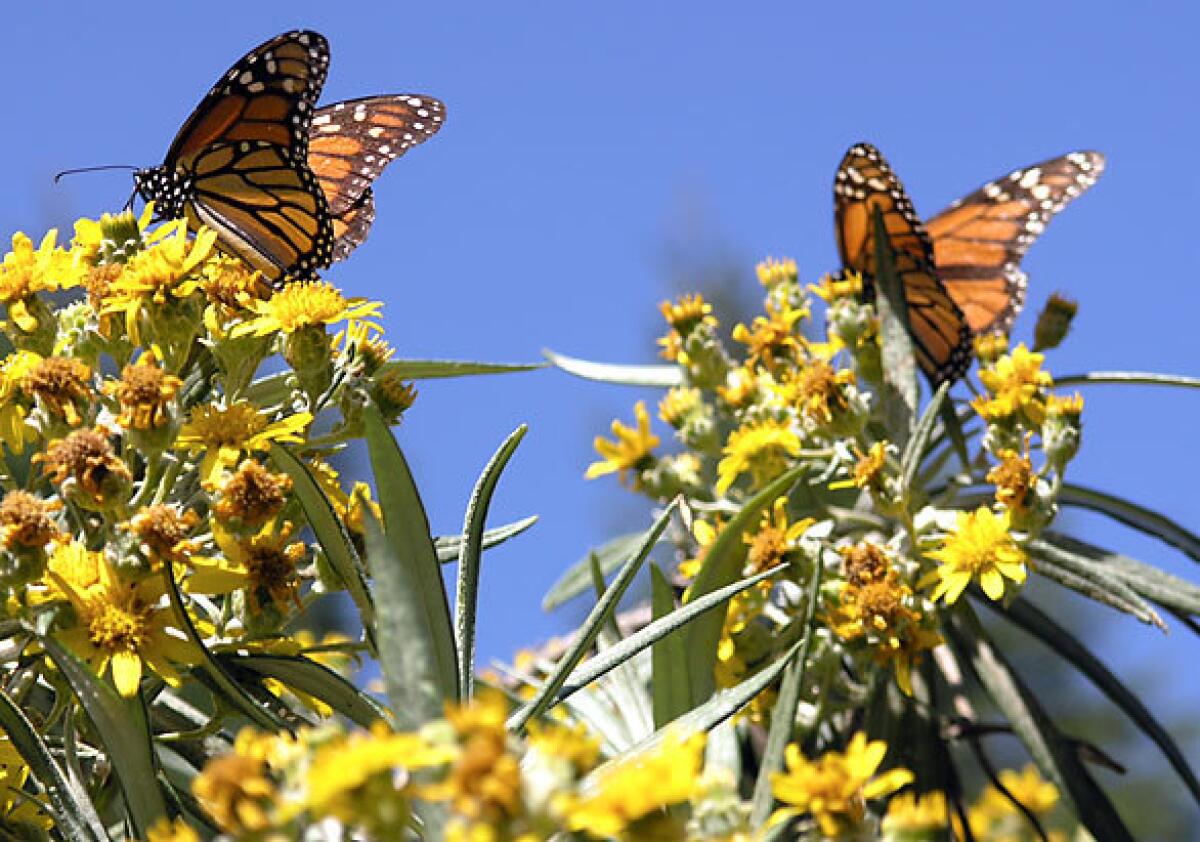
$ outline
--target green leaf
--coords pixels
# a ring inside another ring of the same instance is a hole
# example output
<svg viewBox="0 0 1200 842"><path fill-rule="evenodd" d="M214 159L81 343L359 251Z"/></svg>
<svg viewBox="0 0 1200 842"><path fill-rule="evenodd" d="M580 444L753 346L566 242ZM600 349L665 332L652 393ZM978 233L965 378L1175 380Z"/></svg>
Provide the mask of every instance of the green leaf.
<svg viewBox="0 0 1200 842"><path fill-rule="evenodd" d="M412 571L405 565L383 533L371 512L364 511L366 553L373 572L378 607L377 630L380 669L399 730L414 730L441 716L447 689L441 674L425 612ZM448 689L456 692L456 685Z"/></svg>
<svg viewBox="0 0 1200 842"><path fill-rule="evenodd" d="M506 364L464 361L428 360L393 360L384 364L374 376L377 378L385 375L407 380L451 378L467 376L513 373L531 371L546 367L545 363Z"/></svg>
<svg viewBox="0 0 1200 842"><path fill-rule="evenodd" d="M387 546L384 563L394 568L381 572L375 565L375 558L369 559L380 597L403 600L404 607L397 610L406 615L400 626L412 633L412 621L419 621L423 628L417 637L393 638L393 646L413 647L419 639L429 648L428 655L435 668L433 676L442 699L455 700L458 692L457 667L452 620L446 593L425 510L405 457L377 407L368 404L363 410L366 438L384 520L384 536ZM396 591L400 586L410 590L402 595ZM376 605L377 612L383 613L383 606ZM387 587L383 585L382 576L387 576ZM397 630L393 617L392 630ZM413 608L418 613L409 616Z"/></svg>
<svg viewBox="0 0 1200 842"><path fill-rule="evenodd" d="M591 559L594 554L603 574L607 576L619 567L641 543L645 534L636 532L621 535L590 551L581 559L568 568L551 587L543 599L542 606L544 610L551 611L583 593L591 587L591 574L590 569Z"/></svg>
<svg viewBox="0 0 1200 842"><path fill-rule="evenodd" d="M808 657L814 634L814 619L820 592L822 564L814 563L808 591L802 640L794 661L784 674L776 701L771 714L771 724L754 788L750 821L751 827L760 827L768 820L774 800L770 776L783 768L786 746L792 740L801 693L804 686ZM938 392L944 395L944 388Z"/></svg>
<svg viewBox="0 0 1200 842"><path fill-rule="evenodd" d="M916 418L919 401L919 388L916 371L915 353L907 320L907 307L903 283L895 270L894 253L881 210L876 207L873 220L876 267L875 285L876 289L875 303L880 321L880 338L882 343L883 389L880 397L889 438L902 450L906 449L909 436Z"/></svg>
<svg viewBox="0 0 1200 842"><path fill-rule="evenodd" d="M1027 599L1019 596L1005 609L989 601L984 601L985 605L1039 640L1055 653L1070 663L1084 675L1118 707L1157 745L1191 793L1194 799L1200 804L1200 783L1183 754L1168 732L1158 722L1136 694L1130 691L1086 646Z"/></svg>
<svg viewBox="0 0 1200 842"><path fill-rule="evenodd" d="M577 631L571 643L542 685L534 698L510 717L507 725L511 731L520 731L532 719L540 716L552 705L565 681L595 641L602 628L612 615L621 599L649 554L660 538L678 505L677 499L663 511L643 537L636 553L629 558Z"/></svg>
<svg viewBox="0 0 1200 842"><path fill-rule="evenodd" d="M1060 490L1058 499L1061 504L1084 508L1104 514L1120 522L1151 535L1180 550L1196 561L1200 562L1200 537L1163 515L1141 506L1110 494L1070 483L1064 483Z"/></svg>
<svg viewBox="0 0 1200 842"><path fill-rule="evenodd" d="M960 601L942 626L959 661L969 665L993 702L1006 717L1015 734L1020 738L1043 775L1058 788L1074 814L1099 842L1133 842L1133 838L1108 798L1084 766L1073 744L1060 733L1033 694L990 642L966 601Z"/></svg>
<svg viewBox="0 0 1200 842"><path fill-rule="evenodd" d="M94 674L89 667L52 637L40 636L40 640L47 654L69 684L76 698L96 730L122 789L134 833L139 838L144 838L148 829L167 812L162 793L156 783L156 769L146 712L140 696L127 699L121 697L112 686Z"/></svg>
<svg viewBox="0 0 1200 842"><path fill-rule="evenodd" d="M914 478L923 459L925 449L934 430L951 383L947 381L938 388L923 412L904 451L901 460L901 469L902 493L907 495L912 487Z"/></svg>
<svg viewBox="0 0 1200 842"><path fill-rule="evenodd" d="M1036 569L1039 573L1096 601L1127 613L1145 623L1154 625L1165 631L1166 627L1161 618L1147 602L1121 579L1112 575L1097 562L1041 540L1029 541L1027 548L1037 562Z"/></svg>
<svg viewBox="0 0 1200 842"><path fill-rule="evenodd" d="M250 402L258 406L275 406L283 403L288 397L292 390L289 380L294 379L294 372L286 371L266 376L251 383L244 391L243 396Z"/></svg>
<svg viewBox="0 0 1200 842"><path fill-rule="evenodd" d="M270 454L272 462L292 479L294 492L304 510L306 518L332 567L345 586L357 609L370 648L374 651L376 646L374 634L375 620L375 607L364 576L361 561L342 520L306 465L284 446L273 443Z"/></svg>
<svg viewBox="0 0 1200 842"><path fill-rule="evenodd" d="M87 794L73 785L54 761L49 750L33 724L26 718L19 705L6 693L0 690L0 727L29 768L31 774L45 792L50 813L57 828L64 837L73 840L107 842L108 835Z"/></svg>
<svg viewBox="0 0 1200 842"><path fill-rule="evenodd" d="M164 564L162 570L165 588L175 614L176 621L181 627L192 646L196 649L201 658L200 666L217 691L237 709L261 729L272 731L292 729L275 712L258 703L227 671L222 663L218 661L200 636L184 604L178 584L174 577L172 565Z"/></svg>
<svg viewBox="0 0 1200 842"><path fill-rule="evenodd" d="M1079 374L1054 377L1055 385L1060 387L1074 385L1108 384L1177 386L1191 388L1200 388L1200 378L1177 375L1142 372L1108 371L1098 371Z"/></svg>
<svg viewBox="0 0 1200 842"><path fill-rule="evenodd" d="M359 726L369 729L375 722L385 719L385 712L375 700L363 693L342 675L307 657L259 654L223 654L218 657L227 666L236 670L245 669L263 677L276 679L290 688L318 699Z"/></svg>
<svg viewBox="0 0 1200 842"><path fill-rule="evenodd" d="M808 466L800 464L779 476L744 504L743 508L731 518L705 552L703 563L688 591L685 604L737 581L741 572L746 551L743 533L754 525L760 512L780 496L785 495L806 471ZM685 633L689 678L691 682L689 708L695 707L709 698L715 689L714 671L717 657L717 649L724 621L724 612L717 611L699 618L689 626Z"/></svg>
<svg viewBox="0 0 1200 842"><path fill-rule="evenodd" d="M719 606L730 598L763 580L779 573L786 565L780 565L713 592L655 619L649 624L589 659L564 682L556 701L561 701L628 660L651 645L657 646L665 638L682 642L682 637L677 637L672 634L702 614ZM670 587L656 566L651 565L651 575L658 578L670 594Z"/></svg>
<svg viewBox="0 0 1200 842"><path fill-rule="evenodd" d="M661 388L667 388L683 385L683 371L676 365L642 365L634 364L624 365L600 363L574 358L548 350L543 350L544 356L555 366L568 373L584 379L612 384Z"/></svg>
<svg viewBox="0 0 1200 842"><path fill-rule="evenodd" d="M536 514L505 525L486 530L482 535L481 548L485 550L493 548L522 533L535 524L539 519ZM461 551L462 541L461 534L450 536L439 536L434 539L434 544L438 559L443 564L457 561Z"/></svg>
<svg viewBox="0 0 1200 842"><path fill-rule="evenodd" d="M470 699L473 694L477 596L484 529L488 511L500 475L528 430L527 425L521 424L502 444L485 467L474 488L466 511L462 535L459 561L456 606L455 611L459 698Z"/></svg>
<svg viewBox="0 0 1200 842"><path fill-rule="evenodd" d="M651 657L651 688L655 728L660 728L676 717L686 712L689 707L689 686L684 635L668 635L654 642ZM651 584L651 604L653 621L657 622L667 617L675 610L675 597L673 588L656 563L650 566Z"/></svg>

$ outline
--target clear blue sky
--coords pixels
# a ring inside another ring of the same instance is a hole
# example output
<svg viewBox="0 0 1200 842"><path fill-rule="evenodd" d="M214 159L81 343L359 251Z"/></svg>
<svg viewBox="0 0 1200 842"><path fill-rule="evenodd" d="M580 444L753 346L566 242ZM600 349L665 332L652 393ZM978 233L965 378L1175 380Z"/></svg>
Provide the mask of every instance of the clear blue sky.
<svg viewBox="0 0 1200 842"><path fill-rule="evenodd" d="M542 347L600 360L653 362L658 301L667 294L668 243L737 260L752 285L754 262L769 253L794 255L808 281L835 267L831 198L832 171L849 143L868 139L883 148L925 216L1007 170L1076 148L1101 149L1110 166L1099 186L1060 216L1026 259L1033 309L1055 288L1082 302L1075 334L1049 361L1056 372L1119 368L1200 374L1196 353L1200 212L1200 67L1193 38L1200 16L1188 3L1158 4L1144 13L1126 4L919 4L743 4L735 16L717 3L231 3L68 6L21 3L7 11L0 63L7 112L0 126L0 228L34 231L121 206L131 186L121 173L81 177L50 187L56 169L101 163L157 164L181 121L220 72L248 48L285 29L310 26L329 36L333 58L324 101L407 90L437 95L449 105L441 135L392 166L377 185L379 217L370 241L329 276L345 290L384 300L387 332L405 357L535 361ZM542 617L539 599L561 569L607 535L640 526L639 513L611 481L583 482L592 437L646 394L589 384L552 372L428 385L400 431L438 532L457 531L475 474L501 439L523 420L533 428L497 493L496 523L537 512L543 520L528 536L486 558L480 641L485 660L565 627L568 619ZM1087 391L1085 450L1071 471L1075 481L1119 491L1197 528L1195 430L1200 395L1106 387ZM1157 665L1196 657L1200 645L1182 628L1166 638L1108 611L1091 634L1127 678L1146 677ZM1098 519L1075 517L1087 536L1199 579L1175 554L1152 542L1137 542ZM1155 701L1168 710L1196 697L1196 681ZM1033 314L1025 315L1016 333L1029 336Z"/></svg>

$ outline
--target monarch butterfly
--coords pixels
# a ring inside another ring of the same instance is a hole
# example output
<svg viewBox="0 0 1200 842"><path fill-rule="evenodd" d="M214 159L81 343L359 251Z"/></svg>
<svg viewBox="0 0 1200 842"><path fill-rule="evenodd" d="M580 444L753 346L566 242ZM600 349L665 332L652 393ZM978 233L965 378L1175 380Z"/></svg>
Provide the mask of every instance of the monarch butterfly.
<svg viewBox="0 0 1200 842"><path fill-rule="evenodd" d="M861 273L868 285L875 275L874 216L876 209L880 211L895 254L895 270L904 287L908 314L908 324L919 365L936 387L945 381L960 378L970 365L971 333L964 315L936 275L933 246L901 183L878 151L868 144L856 144L846 154L835 175L835 229L842 263L847 268Z"/></svg>
<svg viewBox="0 0 1200 842"><path fill-rule="evenodd" d="M389 163L434 135L444 122L445 106L438 100L418 93L370 97L342 102L318 110L313 118L309 140L308 163L322 188L333 219L335 242L331 260L342 260L365 239L375 215L372 183Z"/></svg>
<svg viewBox="0 0 1200 842"><path fill-rule="evenodd" d="M969 345L971 335L1008 330L1023 306L1027 282L1019 261L1055 214L1096 182L1104 168L1104 156L1094 151L1075 152L1015 171L984 186L948 207L923 226L902 186L878 150L868 144L857 144L846 153L835 180L835 217L843 264L870 277L874 270L874 247L870 217L876 205L883 211L908 299L909 321L921 367L935 384L958 378L970 364Z"/></svg>
<svg viewBox="0 0 1200 842"><path fill-rule="evenodd" d="M134 172L135 186L145 200L156 202L156 213L163 218L186 217L192 226L203 224L215 230L222 244L274 282L284 277L304 278L331 262L334 240L333 225L326 198L306 160L313 111L327 73L330 53L326 39L314 31L294 31L277 36L251 50L222 76L179 130L161 166Z"/></svg>

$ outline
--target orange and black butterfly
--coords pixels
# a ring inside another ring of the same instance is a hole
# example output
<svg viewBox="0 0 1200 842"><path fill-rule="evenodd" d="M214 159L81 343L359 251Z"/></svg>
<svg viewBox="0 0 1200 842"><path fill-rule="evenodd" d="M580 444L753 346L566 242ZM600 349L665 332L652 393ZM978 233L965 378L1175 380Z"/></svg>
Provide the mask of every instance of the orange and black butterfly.
<svg viewBox="0 0 1200 842"><path fill-rule="evenodd" d="M401 94L363 98L339 103L318 110L312 121L309 143L308 163L322 188L332 216L335 240L332 261L342 260L365 239L375 216L372 183L389 163L434 135L444 123L445 107L439 100L420 94Z"/></svg>
<svg viewBox="0 0 1200 842"><path fill-rule="evenodd" d="M163 218L186 218L193 227L203 224L216 231L222 245L272 280L308 277L331 262L334 246L333 223L326 198L307 162L309 134L316 103L327 74L330 53L326 39L312 30L281 34L250 51L220 78L180 129L160 167L135 172L135 186L144 199L156 203L156 213Z"/></svg>
<svg viewBox="0 0 1200 842"><path fill-rule="evenodd" d="M906 292L909 326L921 368L935 385L961 377L970 365L971 337L981 333L1008 330L1023 304L1027 278L1019 266L1020 260L1054 214L1094 183L1103 170L1104 158L1096 152L1077 152L1017 171L974 192L922 225L902 185L878 150L868 144L856 144L845 155L835 178L835 225L843 266L862 273L868 285L874 274L874 208L880 208L896 255L896 268Z"/></svg>

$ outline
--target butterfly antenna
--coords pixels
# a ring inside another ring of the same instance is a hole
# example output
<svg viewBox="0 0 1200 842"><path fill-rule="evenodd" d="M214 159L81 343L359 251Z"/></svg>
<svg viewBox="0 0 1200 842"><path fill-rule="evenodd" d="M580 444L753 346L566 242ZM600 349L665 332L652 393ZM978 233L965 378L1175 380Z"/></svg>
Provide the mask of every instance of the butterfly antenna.
<svg viewBox="0 0 1200 842"><path fill-rule="evenodd" d="M61 178L67 175L112 170L123 170L136 171L137 167L130 165L104 165L102 166L84 167L64 170L59 172L55 175L53 180L54 184L58 184Z"/></svg>

